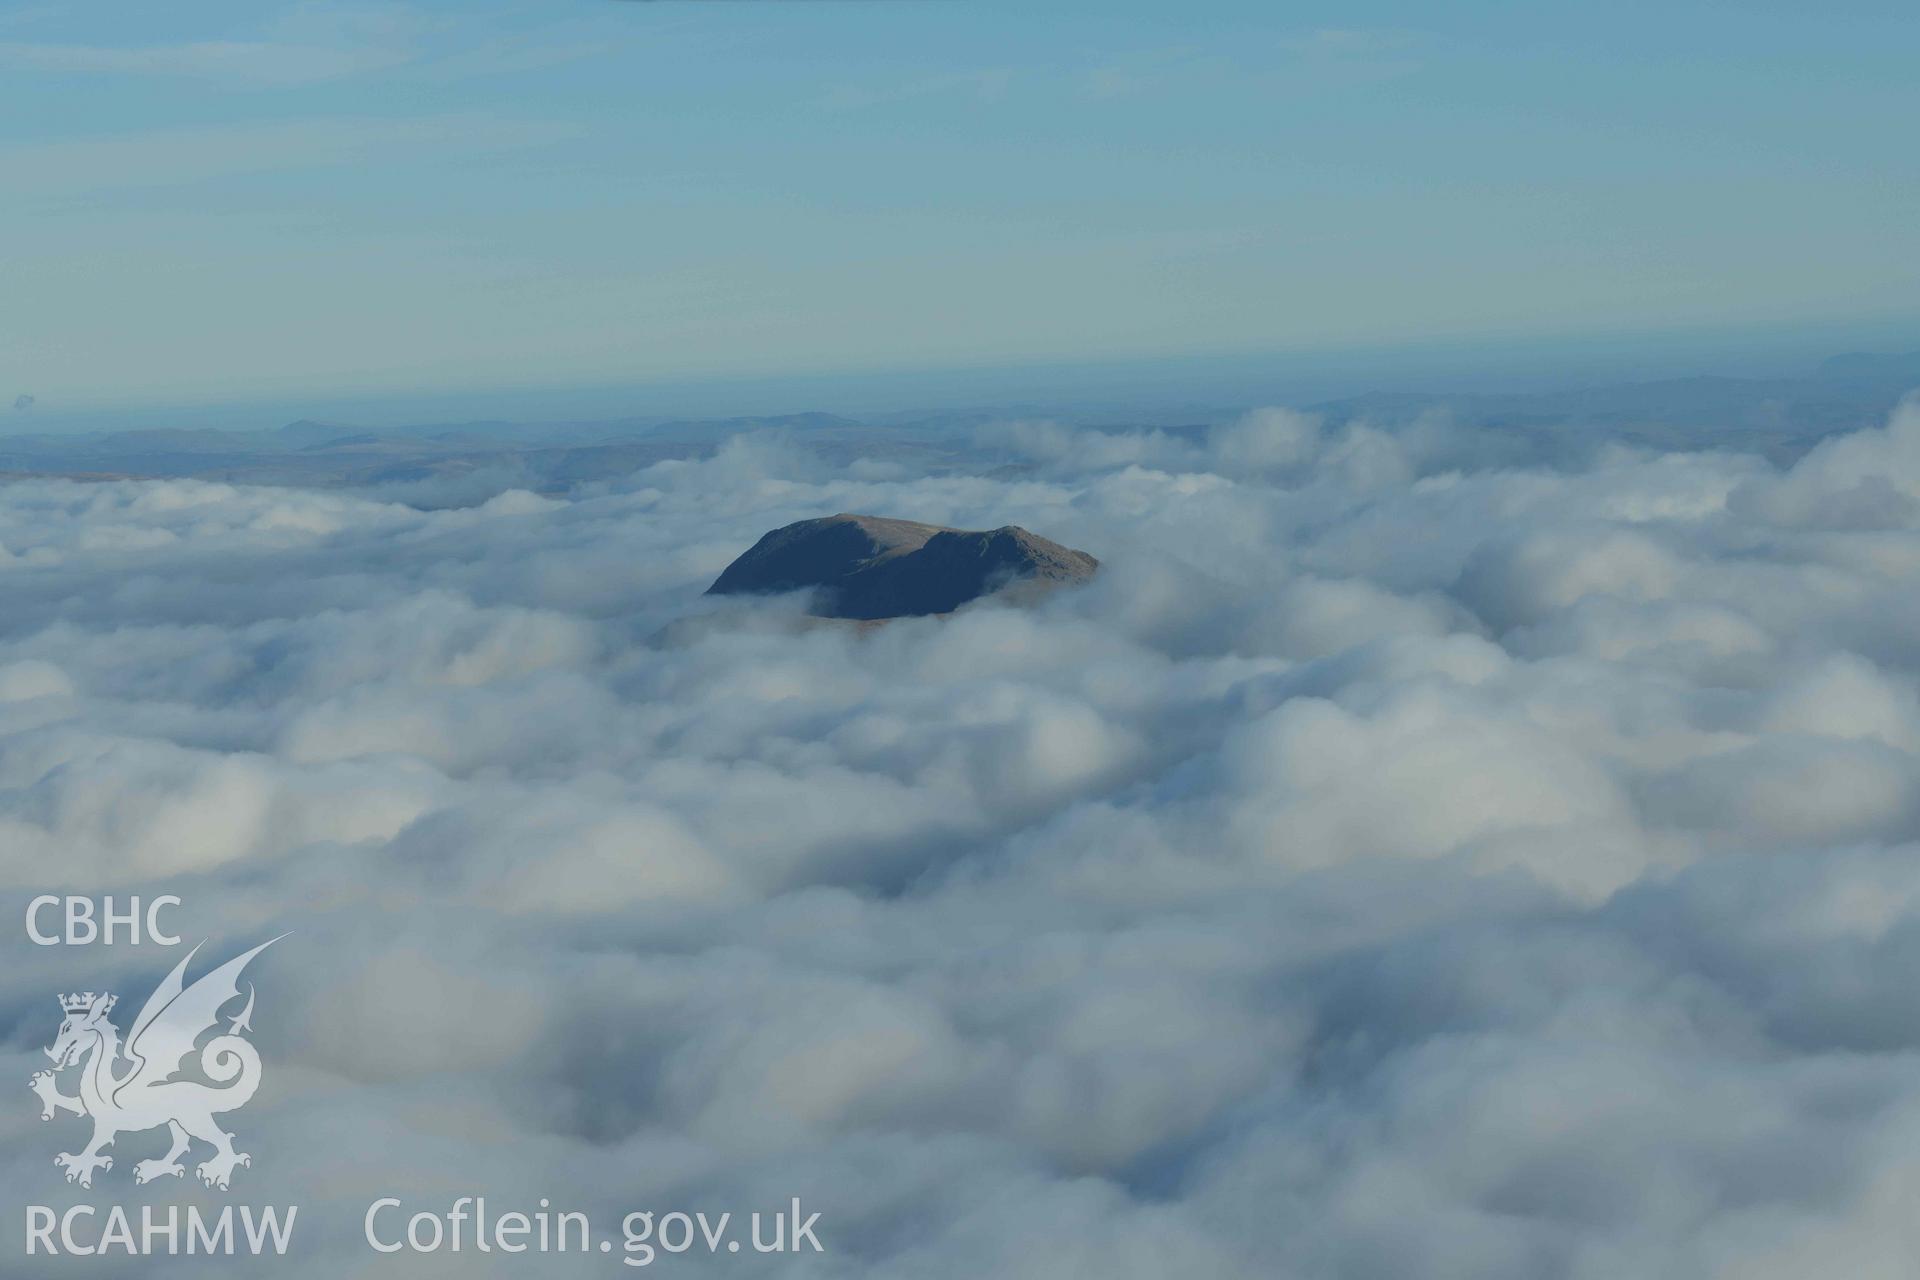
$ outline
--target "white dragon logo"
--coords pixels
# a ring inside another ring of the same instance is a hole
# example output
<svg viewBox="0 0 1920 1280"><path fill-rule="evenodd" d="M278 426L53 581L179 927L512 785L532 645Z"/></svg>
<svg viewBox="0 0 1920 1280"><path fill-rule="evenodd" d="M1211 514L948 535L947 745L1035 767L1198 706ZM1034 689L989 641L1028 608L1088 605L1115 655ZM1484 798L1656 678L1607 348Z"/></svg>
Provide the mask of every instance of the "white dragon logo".
<svg viewBox="0 0 1920 1280"><path fill-rule="evenodd" d="M119 1032L108 1017L118 998L91 992L60 997L65 1018L54 1044L45 1051L57 1066L33 1074L29 1084L42 1101L44 1122L62 1110L94 1118L94 1135L83 1151L55 1156L68 1181L90 1188L95 1170L111 1170L113 1159L100 1153L120 1134L167 1125L172 1146L163 1158L138 1161L135 1182L184 1174L180 1161L194 1138L214 1146L214 1155L196 1168L201 1182L225 1191L235 1167L252 1161L212 1119L217 1114L236 1110L252 1098L262 1077L258 1053L240 1034L249 1029L255 1000L250 983L245 1008L231 1020L230 1030L207 1041L197 1056L199 1071L209 1082L177 1078L202 1035L217 1025L221 1008L239 995L238 978L244 967L277 937L211 971L183 989L183 975L198 946L158 985L133 1023L123 1050ZM55 1073L82 1064L78 1095L65 1095L56 1088ZM115 1068L122 1057L132 1065L120 1073Z"/></svg>

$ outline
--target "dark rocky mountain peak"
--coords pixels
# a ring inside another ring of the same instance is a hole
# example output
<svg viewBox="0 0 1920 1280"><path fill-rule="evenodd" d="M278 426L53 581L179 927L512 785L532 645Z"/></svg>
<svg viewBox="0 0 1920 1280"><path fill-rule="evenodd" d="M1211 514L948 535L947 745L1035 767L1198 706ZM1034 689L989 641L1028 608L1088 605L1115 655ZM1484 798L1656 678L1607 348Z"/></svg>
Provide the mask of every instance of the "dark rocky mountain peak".
<svg viewBox="0 0 1920 1280"><path fill-rule="evenodd" d="M969 531L898 519L845 513L798 522L769 532L721 573L708 594L767 594L814 588L813 612L820 616L867 620L946 613L972 600L1010 586L1023 593L1087 579L1099 565L1091 555L1062 546L1014 525L986 531Z"/></svg>

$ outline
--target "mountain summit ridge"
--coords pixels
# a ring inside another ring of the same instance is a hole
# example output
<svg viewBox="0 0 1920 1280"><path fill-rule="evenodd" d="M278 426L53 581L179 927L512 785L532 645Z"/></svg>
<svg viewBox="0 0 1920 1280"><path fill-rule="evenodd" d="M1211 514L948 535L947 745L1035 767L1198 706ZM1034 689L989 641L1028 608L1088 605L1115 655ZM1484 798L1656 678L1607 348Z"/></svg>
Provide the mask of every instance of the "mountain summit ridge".
<svg viewBox="0 0 1920 1280"><path fill-rule="evenodd" d="M796 522L768 532L724 570L708 589L708 595L765 594L814 589L812 612L819 616L864 620L947 613L972 600L1019 583L1040 589L1088 579L1098 567L1097 559L1013 525L990 530L967 530L889 517L842 513Z"/></svg>

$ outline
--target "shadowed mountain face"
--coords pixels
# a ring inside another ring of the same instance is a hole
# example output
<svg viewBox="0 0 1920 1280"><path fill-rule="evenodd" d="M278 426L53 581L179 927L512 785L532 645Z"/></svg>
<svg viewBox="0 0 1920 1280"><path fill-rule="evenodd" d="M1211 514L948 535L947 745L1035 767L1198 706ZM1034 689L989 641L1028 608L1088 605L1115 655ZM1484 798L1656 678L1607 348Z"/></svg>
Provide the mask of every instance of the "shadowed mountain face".
<svg viewBox="0 0 1920 1280"><path fill-rule="evenodd" d="M724 570L707 594L765 594L817 588L813 612L820 616L867 620L945 613L983 595L1016 584L1023 592L1086 579L1098 568L1094 558L1011 525L991 531L966 531L909 521L869 516L842 514L794 523L769 533Z"/></svg>

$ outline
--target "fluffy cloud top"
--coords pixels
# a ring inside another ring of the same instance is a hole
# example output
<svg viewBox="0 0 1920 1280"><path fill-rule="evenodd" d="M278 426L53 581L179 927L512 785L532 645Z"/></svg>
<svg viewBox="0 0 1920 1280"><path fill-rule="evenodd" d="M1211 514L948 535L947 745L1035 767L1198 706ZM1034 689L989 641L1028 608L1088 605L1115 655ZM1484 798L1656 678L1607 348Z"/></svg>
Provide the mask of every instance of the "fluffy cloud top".
<svg viewBox="0 0 1920 1280"><path fill-rule="evenodd" d="M267 1089L235 1122L258 1154L247 1199L303 1204L297 1275L361 1274L360 1211L379 1194L431 1207L480 1190L501 1205L762 1209L797 1195L822 1214L823 1260L675 1258L673 1266L743 1275L1537 1277L1903 1275L1920 1252L1920 1003L1920 406L1827 443L1787 471L1738 453L1658 454L1587 440L1558 459L1516 458L1497 436L1428 421L1395 433L1269 409L1201 435L1010 424L980 434L981 466L931 478L826 463L790 442L749 437L556 500L513 491L470 506L180 480L0 485L0 884L19 906L34 892L180 893L183 924L229 948L292 928L258 973ZM788 602L703 602L712 575L767 527L847 509L981 528L1018 523L1102 557L1101 577L1030 612L987 606L865 629L813 623ZM55 1023L55 990L110 987L137 998L172 956L19 947L0 984L7 1070L24 1083ZM50 1136L24 1089L0 1118L0 1182L12 1202L63 1203ZM606 1259L545 1257L542 1274L605 1274ZM515 1274L509 1259L439 1259L463 1275Z"/></svg>

